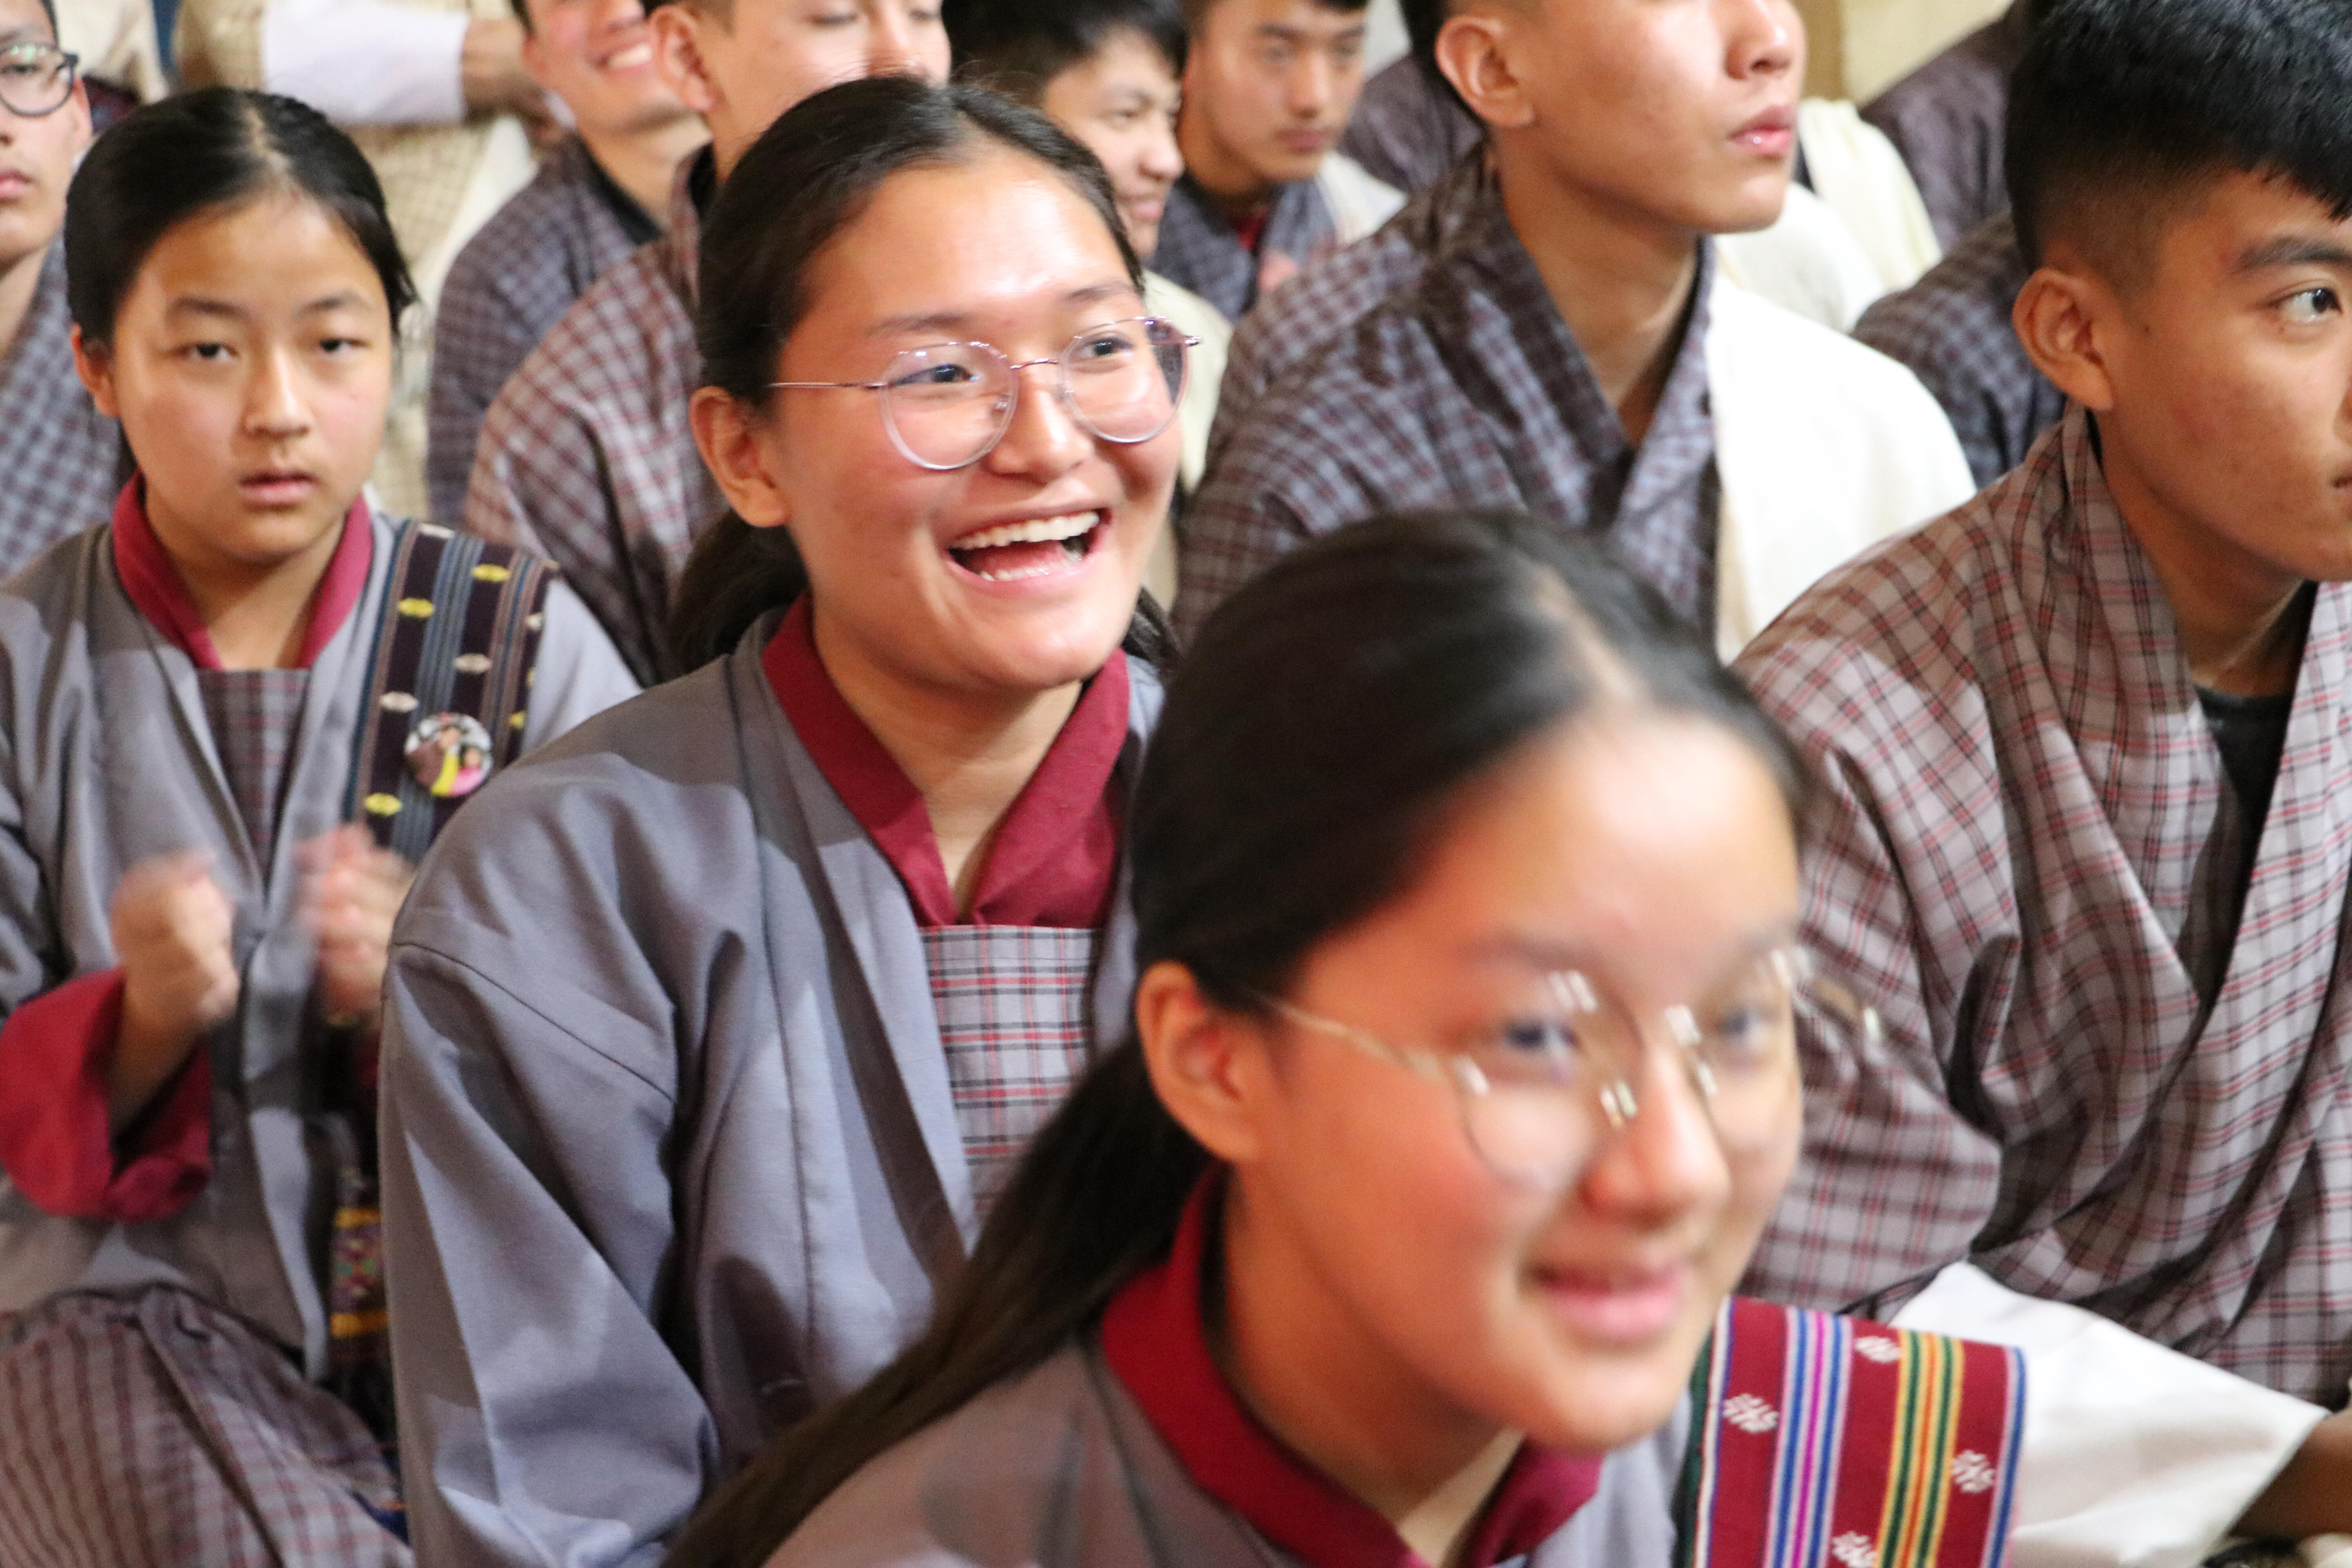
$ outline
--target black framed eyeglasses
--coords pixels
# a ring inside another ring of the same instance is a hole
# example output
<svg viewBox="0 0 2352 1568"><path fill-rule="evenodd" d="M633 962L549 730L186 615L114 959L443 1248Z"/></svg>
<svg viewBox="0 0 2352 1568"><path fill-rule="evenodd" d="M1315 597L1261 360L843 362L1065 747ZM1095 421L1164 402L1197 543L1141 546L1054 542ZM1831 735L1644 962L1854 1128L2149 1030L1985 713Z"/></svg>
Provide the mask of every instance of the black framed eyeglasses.
<svg viewBox="0 0 2352 1568"><path fill-rule="evenodd" d="M20 117L39 118L58 110L71 98L78 77L79 57L54 45L26 41L0 47L0 104Z"/></svg>
<svg viewBox="0 0 2352 1568"><path fill-rule="evenodd" d="M885 426L897 450L919 468L946 472L976 463L996 447L1010 427L1019 401L1021 372L1042 366L1055 366L1055 394L1080 426L1097 437L1118 444L1140 444L1162 433L1175 417L1188 373L1188 351L1199 342L1165 320L1139 316L1082 330L1055 357L1016 363L994 345L979 342L934 344L898 352L879 381L773 382L772 389L862 390L878 393Z"/></svg>

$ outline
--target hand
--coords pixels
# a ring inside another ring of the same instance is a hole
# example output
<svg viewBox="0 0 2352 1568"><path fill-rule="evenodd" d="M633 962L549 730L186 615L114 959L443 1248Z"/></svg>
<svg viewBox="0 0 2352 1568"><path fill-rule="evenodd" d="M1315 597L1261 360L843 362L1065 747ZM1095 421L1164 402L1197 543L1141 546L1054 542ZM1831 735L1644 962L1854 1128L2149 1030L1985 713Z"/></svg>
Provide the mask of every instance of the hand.
<svg viewBox="0 0 2352 1568"><path fill-rule="evenodd" d="M163 855L139 863L126 872L112 898L110 927L125 983L122 1014L109 1077L110 1121L117 1131L133 1120L181 1068L206 1030L235 1014L241 986L232 948L235 906L209 875L213 857L201 849Z"/></svg>
<svg viewBox="0 0 2352 1568"><path fill-rule="evenodd" d="M300 846L299 855L305 872L302 912L319 944L318 973L323 1008L330 1018L367 1024L379 1013L393 923L414 879L414 870L402 858L379 848L364 829L348 824Z"/></svg>
<svg viewBox="0 0 2352 1568"><path fill-rule="evenodd" d="M525 35L520 22L511 18L477 18L469 23L463 40L460 59L461 93L469 113L512 113L521 117L528 128L554 124L544 91L524 66L522 56Z"/></svg>
<svg viewBox="0 0 2352 1568"><path fill-rule="evenodd" d="M2352 1531L2352 1413L2338 1413L2326 1417L2313 1429L2296 1453L2233 1527L2236 1533L2264 1540L2300 1540L2315 1535Z"/></svg>

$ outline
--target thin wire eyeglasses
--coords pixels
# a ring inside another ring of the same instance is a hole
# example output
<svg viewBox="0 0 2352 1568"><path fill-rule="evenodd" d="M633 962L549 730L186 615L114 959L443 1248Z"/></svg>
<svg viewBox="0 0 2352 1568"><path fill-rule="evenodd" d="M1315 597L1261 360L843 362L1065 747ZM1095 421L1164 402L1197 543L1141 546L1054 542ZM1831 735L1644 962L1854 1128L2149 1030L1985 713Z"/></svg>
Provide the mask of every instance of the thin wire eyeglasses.
<svg viewBox="0 0 2352 1568"><path fill-rule="evenodd" d="M1485 1027L1444 1050L1395 1045L1362 1028L1316 1015L1276 998L1265 999L1277 1016L1453 1089L1465 1139L1494 1173L1518 1184L1555 1191L1570 1184L1606 1140L1629 1127L1640 1110L1635 1087L1649 1047L1633 1014L1577 971L1564 969L1540 978L1541 999L1522 1016ZM1807 950L1787 945L1739 967L1704 1002L1669 1006L1660 1016L1682 1067L1727 1154L1757 1146L1783 1128L1799 1077L1795 1036L1798 1011L1833 1037L1825 1048L1874 1047L1884 1033L1877 1013L1840 983L1822 974Z"/></svg>
<svg viewBox="0 0 2352 1568"><path fill-rule="evenodd" d="M79 58L53 45L36 42L20 42L0 48L0 104L22 118L40 118L59 110L71 97L76 81Z"/></svg>
<svg viewBox="0 0 2352 1568"><path fill-rule="evenodd" d="M878 381L772 382L772 390L859 390L878 393L887 433L902 457L929 471L951 471L978 462L997 446L1010 428L1019 402L1021 373L1042 366L1056 367L1054 393L1078 426L1096 437L1120 445L1140 444L1160 434L1175 417L1188 372L1188 351L1200 342L1161 319L1136 316L1082 330L1055 357L1017 363L986 342L947 342L900 351Z"/></svg>

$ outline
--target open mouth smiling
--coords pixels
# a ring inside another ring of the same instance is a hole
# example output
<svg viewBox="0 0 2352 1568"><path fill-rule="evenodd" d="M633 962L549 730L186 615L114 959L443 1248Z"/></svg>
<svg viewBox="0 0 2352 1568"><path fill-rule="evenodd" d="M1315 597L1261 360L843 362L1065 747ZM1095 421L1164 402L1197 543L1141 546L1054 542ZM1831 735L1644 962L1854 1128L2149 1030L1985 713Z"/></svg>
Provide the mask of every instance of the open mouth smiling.
<svg viewBox="0 0 2352 1568"><path fill-rule="evenodd" d="M963 535L947 547L950 559L960 569L986 582L1005 583L1055 575L1074 570L1092 553L1109 525L1109 512L1102 508L992 526Z"/></svg>

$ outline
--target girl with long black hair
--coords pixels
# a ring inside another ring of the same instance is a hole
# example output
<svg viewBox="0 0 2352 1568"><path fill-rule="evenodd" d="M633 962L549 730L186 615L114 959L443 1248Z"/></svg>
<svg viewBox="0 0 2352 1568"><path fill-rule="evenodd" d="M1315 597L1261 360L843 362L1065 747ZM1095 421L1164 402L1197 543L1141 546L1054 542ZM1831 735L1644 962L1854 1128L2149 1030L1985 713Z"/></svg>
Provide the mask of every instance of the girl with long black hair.
<svg viewBox="0 0 2352 1568"><path fill-rule="evenodd" d="M639 1562L772 1435L860 1383L918 1331L1019 1151L1090 1058L1123 1032L1133 932L1119 877L1124 805L1158 701L1153 626L1138 588L1174 480L1186 342L1144 313L1138 270L1098 163L1044 119L985 93L887 78L835 87L790 110L730 174L703 231L697 439L735 511L699 542L677 603L684 677L496 785L425 868L401 925L388 987L386 1207L407 1475L421 1552L467 1564Z"/></svg>
<svg viewBox="0 0 2352 1568"><path fill-rule="evenodd" d="M1220 609L1178 675L1134 800L1131 836L1139 971L1133 1037L1098 1065L1035 1141L927 1333L871 1384L775 1444L679 1541L669 1561L699 1568L863 1568L961 1563L1223 1568L1604 1563L1987 1564L2003 1561L2022 1382L2011 1352L1727 1298L1796 1159L1801 1119L1794 1024L1800 1007L1865 1029L1868 1016L1795 946L1801 771L1782 739L1703 647L1601 552L1511 518L1427 516L1369 522L1287 556Z"/></svg>

